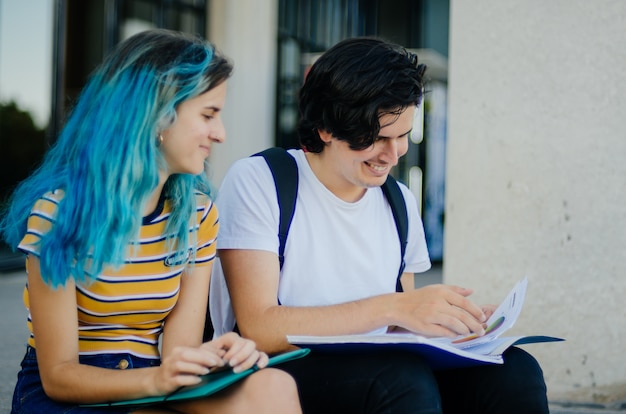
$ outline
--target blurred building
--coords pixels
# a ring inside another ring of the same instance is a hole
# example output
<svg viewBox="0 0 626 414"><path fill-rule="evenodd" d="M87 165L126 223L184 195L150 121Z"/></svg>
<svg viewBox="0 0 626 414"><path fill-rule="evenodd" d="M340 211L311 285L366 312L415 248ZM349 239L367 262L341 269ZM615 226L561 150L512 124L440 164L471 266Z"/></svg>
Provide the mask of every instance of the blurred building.
<svg viewBox="0 0 626 414"><path fill-rule="evenodd" d="M142 30L159 27L197 34L211 39L235 61L236 74L232 82L229 113L235 113L248 106L242 122L240 113L226 125L231 141L219 160L214 160L214 180L218 184L226 168L234 159L249 155L258 148L276 145L288 148L297 147L297 93L307 68L320 53L344 38L364 35L381 36L417 51L424 61L431 67L433 93L428 93L427 107L435 110L426 114L426 138L421 124L417 127L408 154L393 174L410 186L423 207L432 260L441 261L443 245L443 202L445 131L445 101L447 75L448 1L411 0L285 0L241 1L171 0L48 0L50 33L46 36L51 57L48 67L41 68L50 78L49 122L39 135L35 150L26 155L29 162L17 161L16 153L34 145L24 141L24 134L8 130L3 135L3 168L14 173L2 175L2 197L36 165L46 147L53 142L67 114L91 72L118 42ZM3 0L4 19L9 19L15 0ZM240 124L254 127L238 131ZM436 126L428 128L431 118Z"/></svg>

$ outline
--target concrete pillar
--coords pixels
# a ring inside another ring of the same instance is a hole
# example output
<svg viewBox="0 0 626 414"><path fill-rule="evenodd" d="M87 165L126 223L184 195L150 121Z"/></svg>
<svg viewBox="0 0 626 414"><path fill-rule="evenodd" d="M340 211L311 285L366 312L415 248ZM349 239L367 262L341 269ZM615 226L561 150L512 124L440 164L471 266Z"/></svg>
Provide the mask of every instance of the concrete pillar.
<svg viewBox="0 0 626 414"><path fill-rule="evenodd" d="M504 0L451 1L449 73L449 122L445 235L444 282L476 288L475 298L482 303L499 302L518 279L529 278L529 287L524 308L512 334L547 334L565 338L568 342L524 346L542 363L551 398L602 402L626 397L626 146L626 2L619 0L532 0L526 1Z"/></svg>
<svg viewBox="0 0 626 414"><path fill-rule="evenodd" d="M274 116L276 85L277 16L278 10L277 0L212 0L210 4L209 17L209 39L216 44L221 51L233 60L235 68L233 77L229 80L227 100L223 116L227 134L227 141L223 144L215 146L210 161L213 184L219 185L226 171L233 161L251 154L274 144Z"/></svg>

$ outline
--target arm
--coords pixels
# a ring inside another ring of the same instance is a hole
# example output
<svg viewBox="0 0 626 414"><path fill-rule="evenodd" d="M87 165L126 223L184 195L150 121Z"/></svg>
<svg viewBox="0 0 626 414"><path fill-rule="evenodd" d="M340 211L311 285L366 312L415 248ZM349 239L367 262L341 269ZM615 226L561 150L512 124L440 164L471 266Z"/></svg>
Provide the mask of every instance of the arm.
<svg viewBox="0 0 626 414"><path fill-rule="evenodd" d="M168 394L182 386L197 384L200 380L199 375L208 373L210 367L224 365L224 358L239 358L235 365L240 369L248 368L257 362L263 366L267 360L254 349L254 344L237 336L224 338L215 346L200 346L202 325L204 318L202 304L206 305L207 289L201 290L202 286L208 286L209 267L204 269L205 277L188 277L180 292L183 297L180 309L178 302L173 312L172 321L168 321L168 339L164 342L168 354L160 367L117 370L89 366L79 363L77 308L74 283L69 280L63 288L52 289L43 282L40 273L39 261L34 255L28 255L28 282L30 309L37 350L37 358L44 389L47 395L54 400L75 403L94 403ZM185 329L181 321L191 322L196 329ZM170 340L174 334L180 339L176 344ZM229 349L231 354L225 355L219 349ZM194 297L201 302L197 305L191 304Z"/></svg>
<svg viewBox="0 0 626 414"><path fill-rule="evenodd" d="M44 389L49 397L56 400L77 403L87 403L134 398L164 394L172 391L180 386L195 383L184 376L173 376L165 382L159 380L160 368L147 368L127 370L113 370L84 365L79 363L77 309L74 283L69 280L63 288L52 289L43 282L40 273L39 261L34 255L28 255L28 282L30 309L34 334L36 339L37 358ZM197 365L189 369L199 371Z"/></svg>
<svg viewBox="0 0 626 414"><path fill-rule="evenodd" d="M210 265L194 267L189 273L185 272L182 276L180 293L176 306L169 315L165 323L162 341L162 354L163 366L171 360L176 361L183 355L197 353L204 354L205 361L204 366L209 367L219 367L228 364L235 368L235 372L242 371L256 365L260 367L266 366L268 360L267 355L256 350L256 345L252 341L244 339L233 333L226 334L212 341L202 344L203 330L208 302L208 295L212 263Z"/></svg>
<svg viewBox="0 0 626 414"><path fill-rule="evenodd" d="M407 291L414 290L415 288L415 274L411 272L404 272L401 277L401 283L403 291Z"/></svg>
<svg viewBox="0 0 626 414"><path fill-rule="evenodd" d="M181 285L178 299L175 307L170 313L165 321L162 339L162 349L161 354L164 359L178 346L197 347L202 344L202 331L205 319L211 269L213 265L193 267L191 271L185 271L181 277Z"/></svg>
<svg viewBox="0 0 626 414"><path fill-rule="evenodd" d="M220 250L220 257L240 330L243 335L256 341L260 349L270 353L287 350L289 346L285 335L340 335L362 333L386 326L395 325L417 333L432 336L453 336L474 332L482 334L484 317L481 310L466 298L473 291L453 286L435 285L416 290L412 289L406 292L386 294L331 306L307 307L279 306L277 302L279 267L275 253L258 250L230 250Z"/></svg>

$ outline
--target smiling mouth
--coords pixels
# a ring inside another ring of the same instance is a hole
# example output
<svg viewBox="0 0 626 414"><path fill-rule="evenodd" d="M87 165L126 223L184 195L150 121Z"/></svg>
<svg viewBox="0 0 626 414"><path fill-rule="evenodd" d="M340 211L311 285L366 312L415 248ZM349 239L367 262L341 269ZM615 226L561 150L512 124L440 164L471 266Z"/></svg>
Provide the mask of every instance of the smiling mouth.
<svg viewBox="0 0 626 414"><path fill-rule="evenodd" d="M373 164L369 162L366 161L365 164L370 168L376 172L383 173L389 170L387 165L381 165Z"/></svg>

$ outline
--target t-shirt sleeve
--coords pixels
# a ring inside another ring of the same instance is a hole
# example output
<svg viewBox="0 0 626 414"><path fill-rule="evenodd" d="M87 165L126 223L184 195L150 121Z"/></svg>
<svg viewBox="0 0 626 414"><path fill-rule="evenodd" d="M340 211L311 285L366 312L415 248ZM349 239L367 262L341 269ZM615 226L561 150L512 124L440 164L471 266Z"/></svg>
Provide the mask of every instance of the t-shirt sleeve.
<svg viewBox="0 0 626 414"><path fill-rule="evenodd" d="M208 196L197 194L197 209L198 223L196 247L196 256L194 261L195 265L200 265L207 264L214 260L216 256L217 237L220 228L218 209Z"/></svg>
<svg viewBox="0 0 626 414"><path fill-rule="evenodd" d="M241 159L235 162L225 176L216 198L216 203L220 212L220 231L218 243L218 249L239 249L262 250L274 252L278 252L278 221L279 211L275 186L271 172L264 159L258 156Z"/></svg>
<svg viewBox="0 0 626 414"><path fill-rule="evenodd" d="M423 225L417 204L417 200L411 191L402 183L398 183L403 193L407 210L409 221L407 248L405 254L405 272L416 273L424 272L430 269L431 265L428 252Z"/></svg>
<svg viewBox="0 0 626 414"><path fill-rule="evenodd" d="M40 256L40 246L42 238L49 232L55 221L58 211L58 203L63 195L56 192L46 194L36 202L31 211L27 223L27 228L24 236L18 246L19 250L26 254L32 254L38 257Z"/></svg>

